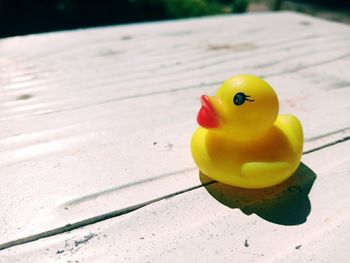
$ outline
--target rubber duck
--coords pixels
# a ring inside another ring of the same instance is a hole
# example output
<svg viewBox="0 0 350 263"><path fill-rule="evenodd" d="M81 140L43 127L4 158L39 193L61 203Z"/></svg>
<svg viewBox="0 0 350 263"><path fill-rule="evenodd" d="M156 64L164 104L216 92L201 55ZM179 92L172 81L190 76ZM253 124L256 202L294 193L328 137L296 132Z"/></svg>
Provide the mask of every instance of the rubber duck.
<svg viewBox="0 0 350 263"><path fill-rule="evenodd" d="M237 187L253 189L271 187L284 181L292 175L299 166L303 148L303 134L302 127L298 119L292 115L279 115L279 103L277 95L271 86L259 77L251 75L238 75L225 81L218 90L215 96L202 95L200 99L202 105L197 117L198 127L193 134L191 142L191 150L193 158L201 172L214 180Z"/></svg>

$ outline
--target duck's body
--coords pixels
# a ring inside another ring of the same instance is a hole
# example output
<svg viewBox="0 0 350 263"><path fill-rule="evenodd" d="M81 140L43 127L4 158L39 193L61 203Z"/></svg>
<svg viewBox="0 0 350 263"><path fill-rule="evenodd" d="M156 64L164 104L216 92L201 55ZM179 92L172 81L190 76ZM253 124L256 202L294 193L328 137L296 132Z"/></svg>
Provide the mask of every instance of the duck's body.
<svg viewBox="0 0 350 263"><path fill-rule="evenodd" d="M244 188L261 188L273 186L285 180L292 175L299 165L303 147L303 134L301 125L297 118L292 115L278 115L270 126L260 133L247 137L241 136L234 129L232 133L223 130L227 124L223 123L228 121L226 117L224 121L217 121L216 125L213 119L209 125L205 122L213 116L209 111L215 109L215 106L203 105L209 113L203 113L205 120L201 120L199 115L199 124L204 122L204 126L208 126L212 124L216 127L198 127L192 137L191 146L192 156L199 169L206 175L220 182ZM226 111L221 109L221 119L223 119L222 114ZM254 124L249 128L254 130ZM217 108L214 112L220 112ZM215 101L211 104L215 105Z"/></svg>
<svg viewBox="0 0 350 263"><path fill-rule="evenodd" d="M269 131L262 137L250 142L241 142L234 139L229 140L216 132L200 127L195 132L192 137L191 148L193 158L199 168L203 173L212 178L221 182L243 188L262 188L275 185L287 179L297 168L299 164L303 147L303 135L301 126L297 118L291 115L279 115L276 121Z"/></svg>

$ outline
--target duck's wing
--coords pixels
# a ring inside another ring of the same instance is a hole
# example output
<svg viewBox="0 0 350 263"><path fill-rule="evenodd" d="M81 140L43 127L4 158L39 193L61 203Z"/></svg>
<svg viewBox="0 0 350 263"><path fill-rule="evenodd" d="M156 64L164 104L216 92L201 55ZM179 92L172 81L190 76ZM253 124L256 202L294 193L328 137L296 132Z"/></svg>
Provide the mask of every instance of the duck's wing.
<svg viewBox="0 0 350 263"><path fill-rule="evenodd" d="M257 188L275 185L283 181L290 175L291 167L289 163L281 161L276 162L249 162L244 164L241 168L241 173L244 180L249 180L251 184L253 184Z"/></svg>
<svg viewBox="0 0 350 263"><path fill-rule="evenodd" d="M265 187L275 185L283 181L289 177L295 169L293 161L292 163L287 162L282 159L282 160L274 162L248 162L242 165L241 170L241 175L245 180L249 180L251 185L255 186L255 188ZM295 116L291 115L279 115L274 125L285 134L288 139L290 145L294 152L296 158L294 158L299 160L302 153L303 145L303 134L302 127L299 121Z"/></svg>
<svg viewBox="0 0 350 263"><path fill-rule="evenodd" d="M281 130L282 130L287 137L295 153L295 154L299 155L302 154L304 137L303 139L303 132L301 124L299 120L293 115L279 115L276 120L275 125L276 126Z"/></svg>

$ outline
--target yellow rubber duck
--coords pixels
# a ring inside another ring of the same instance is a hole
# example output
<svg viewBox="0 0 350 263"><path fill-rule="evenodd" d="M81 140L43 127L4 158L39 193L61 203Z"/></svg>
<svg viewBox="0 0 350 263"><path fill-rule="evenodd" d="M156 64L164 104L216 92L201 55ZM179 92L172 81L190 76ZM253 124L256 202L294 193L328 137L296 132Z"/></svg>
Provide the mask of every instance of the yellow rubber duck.
<svg viewBox="0 0 350 263"><path fill-rule="evenodd" d="M191 150L193 158L202 173L211 178L223 183L243 188L263 188L273 186L282 182L292 175L299 166L303 148L303 134L302 127L298 119L292 115L278 115L279 105L277 95L270 85L263 80L253 75L239 75L225 81L213 97L204 95L200 97L202 105L197 117L197 121L200 126L194 132L191 143Z"/></svg>

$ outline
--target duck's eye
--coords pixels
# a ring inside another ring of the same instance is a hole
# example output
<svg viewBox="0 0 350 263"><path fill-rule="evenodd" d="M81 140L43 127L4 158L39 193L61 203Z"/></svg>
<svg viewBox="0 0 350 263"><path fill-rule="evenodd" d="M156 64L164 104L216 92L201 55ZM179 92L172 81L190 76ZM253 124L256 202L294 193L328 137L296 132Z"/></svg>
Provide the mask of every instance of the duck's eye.
<svg viewBox="0 0 350 263"><path fill-rule="evenodd" d="M240 92L236 94L235 95L233 99L234 104L238 106L243 104L245 102L245 98L246 98L244 93Z"/></svg>
<svg viewBox="0 0 350 263"><path fill-rule="evenodd" d="M244 92L239 92L238 94L237 92L233 98L233 100L234 104L238 106L243 104L246 100L247 101L251 102L255 100L248 99L250 96L243 93Z"/></svg>
<svg viewBox="0 0 350 263"><path fill-rule="evenodd" d="M243 104L246 101L248 101L251 102L255 100L247 99L251 96L245 94L242 92L238 92L233 98L233 103L238 106Z"/></svg>

